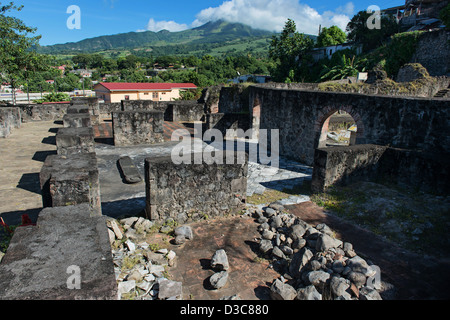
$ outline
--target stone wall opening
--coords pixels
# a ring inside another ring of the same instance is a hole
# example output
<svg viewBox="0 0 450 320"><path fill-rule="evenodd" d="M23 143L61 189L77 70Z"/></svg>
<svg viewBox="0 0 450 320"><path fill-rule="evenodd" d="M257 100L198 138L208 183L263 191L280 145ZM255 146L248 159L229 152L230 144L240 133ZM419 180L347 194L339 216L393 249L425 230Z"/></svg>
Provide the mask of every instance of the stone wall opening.
<svg viewBox="0 0 450 320"><path fill-rule="evenodd" d="M323 115L319 117L319 120L316 124L316 133L318 136L318 141L317 148L352 146L364 142L363 125L358 114L356 114L347 108L344 109L334 110L329 110Z"/></svg>

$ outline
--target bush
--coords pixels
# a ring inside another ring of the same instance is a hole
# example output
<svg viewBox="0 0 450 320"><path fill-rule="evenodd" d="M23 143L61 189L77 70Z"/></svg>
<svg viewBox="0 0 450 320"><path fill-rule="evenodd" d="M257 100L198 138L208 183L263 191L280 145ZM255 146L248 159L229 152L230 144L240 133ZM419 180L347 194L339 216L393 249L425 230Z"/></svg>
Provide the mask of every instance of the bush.
<svg viewBox="0 0 450 320"><path fill-rule="evenodd" d="M36 103L41 104L45 102L59 102L70 101L71 99L69 95L65 93L54 93L54 92L46 95L43 99L35 100Z"/></svg>

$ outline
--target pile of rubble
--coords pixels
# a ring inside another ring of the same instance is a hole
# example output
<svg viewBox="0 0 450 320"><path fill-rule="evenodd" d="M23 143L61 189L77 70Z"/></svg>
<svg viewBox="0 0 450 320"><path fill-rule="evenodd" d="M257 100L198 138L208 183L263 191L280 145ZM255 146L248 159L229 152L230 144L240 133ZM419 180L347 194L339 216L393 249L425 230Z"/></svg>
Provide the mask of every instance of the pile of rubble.
<svg viewBox="0 0 450 320"><path fill-rule="evenodd" d="M284 207L278 203L272 203L268 207L260 208L255 207L250 210L259 223L258 230L261 234L259 241L259 250L263 257L271 261L271 266L283 276L273 282L270 289L272 299L281 300L326 300L330 299L347 300L383 300L380 294L388 284L380 281L380 271L378 267L358 256L351 243L345 242L335 238L334 233L326 224L319 224L313 227L292 214L283 213Z"/></svg>
<svg viewBox="0 0 450 320"><path fill-rule="evenodd" d="M108 230L110 237L115 272L118 285L118 299L159 300L167 300L182 299L182 283L170 280L169 273L169 268L175 265L176 261L176 252L160 247L156 244L150 244L145 241L147 234L157 231L167 232L173 231L173 227L166 225L161 227L148 220L141 217L133 217L120 220L110 219L107 220ZM174 229L177 243L181 243L192 238L192 231L188 225Z"/></svg>

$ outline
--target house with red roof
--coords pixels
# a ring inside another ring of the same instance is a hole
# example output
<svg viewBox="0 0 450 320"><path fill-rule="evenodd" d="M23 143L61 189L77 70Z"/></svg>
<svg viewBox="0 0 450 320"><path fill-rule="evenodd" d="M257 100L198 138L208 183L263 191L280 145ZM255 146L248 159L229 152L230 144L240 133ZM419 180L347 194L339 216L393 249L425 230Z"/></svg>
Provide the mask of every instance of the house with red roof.
<svg viewBox="0 0 450 320"><path fill-rule="evenodd" d="M108 103L115 103L120 102L123 100L141 100L164 101L172 101L181 97L179 92L190 90L196 90L197 88L194 84L190 83L112 83L102 82L95 85L93 90L95 91L97 97Z"/></svg>

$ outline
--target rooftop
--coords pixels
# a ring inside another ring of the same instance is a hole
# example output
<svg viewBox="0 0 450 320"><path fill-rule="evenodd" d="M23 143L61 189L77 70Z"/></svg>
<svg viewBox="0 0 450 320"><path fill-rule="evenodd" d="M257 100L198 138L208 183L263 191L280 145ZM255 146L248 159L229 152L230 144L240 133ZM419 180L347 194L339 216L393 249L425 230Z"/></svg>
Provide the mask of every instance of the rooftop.
<svg viewBox="0 0 450 320"><path fill-rule="evenodd" d="M150 91L163 90L184 89L194 89L198 88L192 83L108 83L102 82L97 85L101 85L110 91Z"/></svg>

